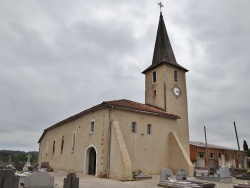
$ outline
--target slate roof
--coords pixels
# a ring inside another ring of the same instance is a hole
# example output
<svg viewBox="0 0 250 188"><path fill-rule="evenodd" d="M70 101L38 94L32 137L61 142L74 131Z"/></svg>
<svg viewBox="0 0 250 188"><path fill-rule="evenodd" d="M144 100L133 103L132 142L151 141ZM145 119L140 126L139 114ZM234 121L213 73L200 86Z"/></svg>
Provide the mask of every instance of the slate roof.
<svg viewBox="0 0 250 188"><path fill-rule="evenodd" d="M72 116L69 117L51 126L44 130L44 131L38 142L39 144L43 138L48 131L53 129L66 123L73 120L78 118L92 111L93 111L106 107L110 108L114 108L129 111L143 113L151 115L160 116L165 117L171 119L179 119L181 118L177 115L172 114L151 106L136 102L124 99L120 99L122 100L105 101L100 104L99 104Z"/></svg>
<svg viewBox="0 0 250 188"><path fill-rule="evenodd" d="M226 147L218 145L212 144L207 144L207 147L210 148L217 149L232 150L237 150L237 149ZM201 147L205 148L206 146L206 144L202 142L194 141L190 141L190 143L189 141L190 145L195 145L193 146Z"/></svg>
<svg viewBox="0 0 250 188"><path fill-rule="evenodd" d="M158 27L155 44L154 52L152 61L152 65L150 65L147 69L142 72L144 74L149 70L163 63L170 64L173 66L177 67L187 72L188 70L183 67L177 63L172 47L168 36L164 21L162 14L163 13L160 13L160 17Z"/></svg>

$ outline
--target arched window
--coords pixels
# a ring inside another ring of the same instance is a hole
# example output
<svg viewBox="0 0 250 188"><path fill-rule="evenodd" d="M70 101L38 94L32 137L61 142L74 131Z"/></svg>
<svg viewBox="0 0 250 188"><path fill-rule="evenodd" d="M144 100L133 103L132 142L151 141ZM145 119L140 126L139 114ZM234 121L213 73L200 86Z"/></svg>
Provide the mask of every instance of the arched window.
<svg viewBox="0 0 250 188"><path fill-rule="evenodd" d="M75 150L75 145L76 137L76 133L74 131L72 139L72 152L76 151Z"/></svg>
<svg viewBox="0 0 250 188"><path fill-rule="evenodd" d="M53 155L55 151L55 139L53 142Z"/></svg>
<svg viewBox="0 0 250 188"><path fill-rule="evenodd" d="M61 140L61 153L62 155L64 144L64 135Z"/></svg>

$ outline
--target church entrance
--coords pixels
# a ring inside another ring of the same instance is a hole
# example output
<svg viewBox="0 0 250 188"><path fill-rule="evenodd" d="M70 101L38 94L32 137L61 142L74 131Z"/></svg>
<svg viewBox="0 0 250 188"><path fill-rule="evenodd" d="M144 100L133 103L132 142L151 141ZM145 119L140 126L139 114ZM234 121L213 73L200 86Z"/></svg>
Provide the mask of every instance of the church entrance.
<svg viewBox="0 0 250 188"><path fill-rule="evenodd" d="M96 162L97 156L96 149L92 146L91 146L86 150L85 157L85 174L90 175L96 175Z"/></svg>
<svg viewBox="0 0 250 188"><path fill-rule="evenodd" d="M95 175L96 173L96 153L94 148L92 147L89 152L89 175Z"/></svg>

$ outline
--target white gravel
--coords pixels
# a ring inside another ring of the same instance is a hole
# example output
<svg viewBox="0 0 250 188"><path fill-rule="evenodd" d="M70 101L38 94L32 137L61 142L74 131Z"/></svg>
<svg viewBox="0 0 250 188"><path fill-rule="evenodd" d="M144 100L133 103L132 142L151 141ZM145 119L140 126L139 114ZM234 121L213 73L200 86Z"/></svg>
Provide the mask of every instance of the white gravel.
<svg viewBox="0 0 250 188"><path fill-rule="evenodd" d="M124 182L118 181L111 179L97 178L99 177L85 175L76 173L78 174L76 174L79 179L79 187L82 188L160 188L156 185L158 185L160 176L159 175L155 175L151 178L153 179L134 181L128 181ZM65 177L66 179L67 173L68 172L57 171L59 172L54 172L50 173L54 178L55 188L63 188L63 181ZM234 178L233 177L233 182L229 183L225 183L211 182L216 184L215 188L233 188L233 185L236 185L240 183L245 183L249 181L245 180L241 180ZM194 178L187 178L190 179L196 179Z"/></svg>

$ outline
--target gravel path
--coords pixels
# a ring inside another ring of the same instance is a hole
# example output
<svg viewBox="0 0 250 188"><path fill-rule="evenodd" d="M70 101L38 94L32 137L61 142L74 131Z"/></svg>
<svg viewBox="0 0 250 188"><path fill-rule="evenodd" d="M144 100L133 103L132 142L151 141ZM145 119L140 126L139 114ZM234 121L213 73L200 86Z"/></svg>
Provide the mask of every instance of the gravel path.
<svg viewBox="0 0 250 188"><path fill-rule="evenodd" d="M129 181L123 182L110 179L96 178L98 177L79 174L77 172L77 176L79 179L80 188L160 188L156 185L159 183L159 175L155 175L152 179L136 181ZM67 176L67 172L57 171L59 172L54 172L50 173L55 179L54 184L55 182L55 188L63 188L63 179ZM233 178L233 182L231 183L222 183L212 182L216 184L215 188L233 188L233 185L238 185L236 184L247 182L246 180L240 180ZM196 179L194 178L187 178L190 179Z"/></svg>

